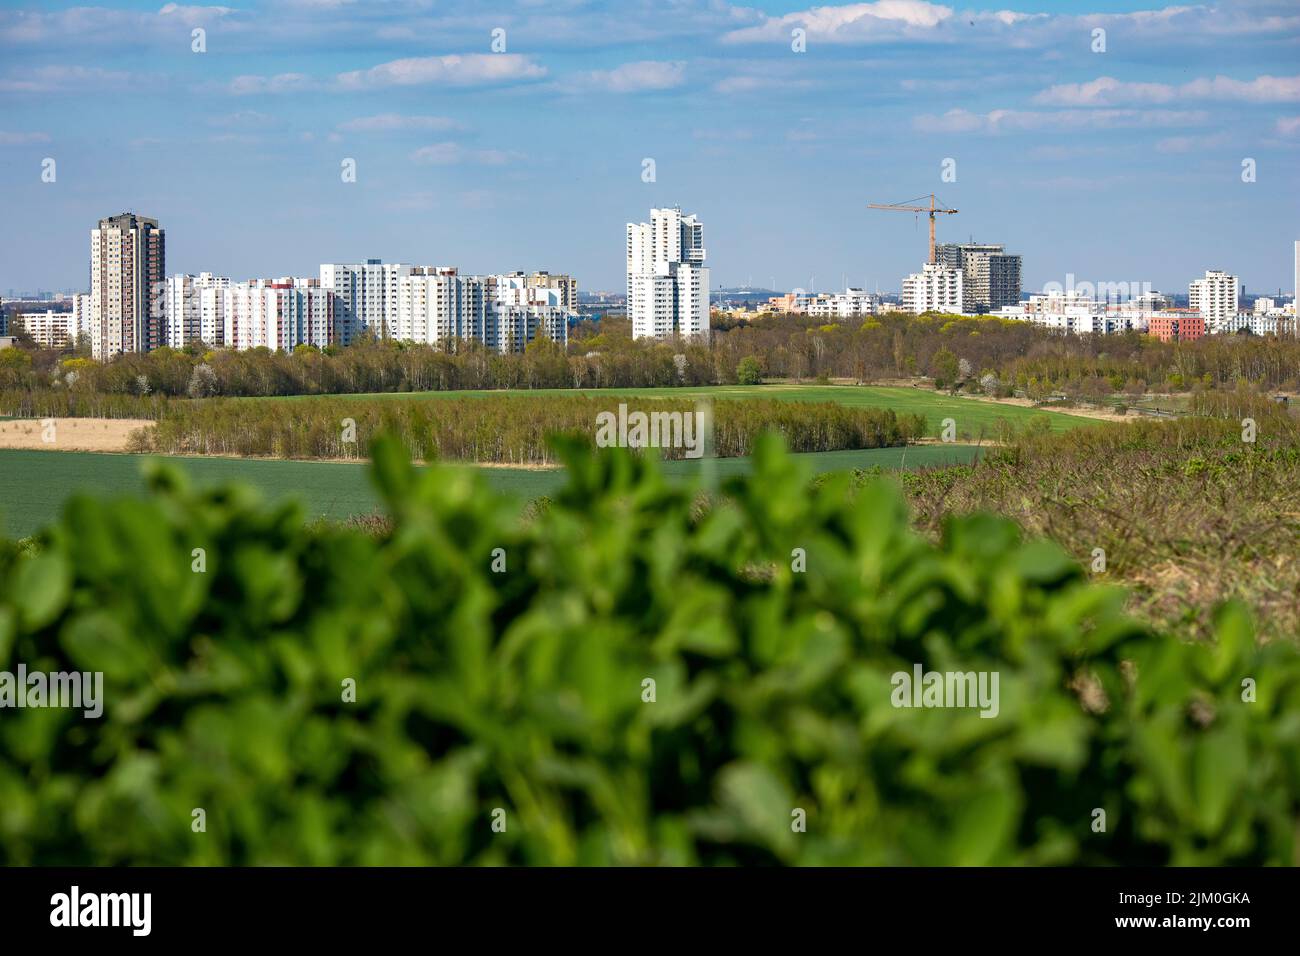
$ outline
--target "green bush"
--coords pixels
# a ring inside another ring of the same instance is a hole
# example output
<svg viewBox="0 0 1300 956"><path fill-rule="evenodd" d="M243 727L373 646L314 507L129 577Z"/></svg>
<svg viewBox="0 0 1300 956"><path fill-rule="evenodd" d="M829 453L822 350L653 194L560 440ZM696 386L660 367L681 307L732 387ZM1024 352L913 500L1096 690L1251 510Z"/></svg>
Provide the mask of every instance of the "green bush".
<svg viewBox="0 0 1300 956"><path fill-rule="evenodd" d="M306 522L297 506L264 506L246 488L192 492L171 469L156 470L147 501L75 499L33 555L0 546L0 669L104 671L106 711L98 722L63 709L0 710L0 864L1092 864L1293 863L1300 778L1300 667L1291 645L1256 646L1244 612L1225 606L1214 646L1149 633L1122 613L1123 592L1095 585L1053 544L1021 541L1014 524L984 515L952 521L937 547L910 531L899 490L880 481L847 495L847 475L814 486L771 437L759 445L753 477L733 481L705 508L693 489L665 481L653 460L568 445L569 483L524 521L468 471L413 470L396 440L376 440L374 474L393 518L386 533ZM891 674L924 668L1000 673L1000 715L984 720L975 710L893 708ZM193 809L206 810L207 832L192 832ZM195 548L206 550L206 572L191 571ZM1106 810L1106 832L1093 832L1094 809ZM356 680L356 702L342 701L344 680ZM1255 701L1242 701L1242 679L1255 681ZM794 549L806 553L806 572L792 570ZM806 833L791 828L797 809L806 811ZM492 829L495 809L504 809L505 832Z"/></svg>

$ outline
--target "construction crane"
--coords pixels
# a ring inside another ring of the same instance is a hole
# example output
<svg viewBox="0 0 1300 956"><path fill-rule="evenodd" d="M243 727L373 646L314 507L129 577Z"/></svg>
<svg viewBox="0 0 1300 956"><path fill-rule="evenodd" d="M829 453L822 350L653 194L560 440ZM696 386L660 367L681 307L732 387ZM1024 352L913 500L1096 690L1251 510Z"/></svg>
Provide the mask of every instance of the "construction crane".
<svg viewBox="0 0 1300 956"><path fill-rule="evenodd" d="M936 198L934 194L929 194L930 206L908 205L924 197L906 201L905 203L890 204L868 203L869 208L901 211L922 212L928 213L929 219L929 263L935 263L935 213L952 214L958 213L958 209L951 209L936 205Z"/></svg>

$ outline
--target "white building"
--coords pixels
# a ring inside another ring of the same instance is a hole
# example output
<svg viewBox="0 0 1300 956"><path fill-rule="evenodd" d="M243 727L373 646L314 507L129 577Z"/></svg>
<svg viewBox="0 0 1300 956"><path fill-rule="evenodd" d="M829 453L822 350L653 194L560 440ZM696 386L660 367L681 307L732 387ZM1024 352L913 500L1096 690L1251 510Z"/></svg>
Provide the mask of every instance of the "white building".
<svg viewBox="0 0 1300 956"><path fill-rule="evenodd" d="M651 209L651 222L627 223L626 261L627 265L627 307L634 337L666 338L674 335L707 337L710 329L710 273L706 265L702 223L693 215L682 216L680 208Z"/></svg>
<svg viewBox="0 0 1300 956"><path fill-rule="evenodd" d="M481 277L459 275L454 267L416 267L398 279L398 310L395 335L398 340L434 345L448 344L457 339L481 339L486 322L486 293Z"/></svg>
<svg viewBox="0 0 1300 956"><path fill-rule="evenodd" d="M804 310L809 317L842 318L864 317L875 314L879 298L863 289L850 287L843 293L815 295L808 299Z"/></svg>
<svg viewBox="0 0 1300 956"><path fill-rule="evenodd" d="M569 299L568 290L563 284L538 285L521 273L487 276L486 286L493 292L487 311L486 343L500 353L522 352L528 344L538 337L548 338L562 346L567 346L568 321L577 313L565 304Z"/></svg>
<svg viewBox="0 0 1300 956"><path fill-rule="evenodd" d="M165 293L166 327L166 345L180 350L193 341L198 340L209 346L223 345L225 328L225 292L232 285L229 278L202 272L196 276L185 274L172 275L167 281Z"/></svg>
<svg viewBox="0 0 1300 956"><path fill-rule="evenodd" d="M1189 288L1189 307L1200 314L1205 320L1208 331L1235 319L1239 310L1239 278L1221 271L1207 271L1204 277L1191 282Z"/></svg>
<svg viewBox="0 0 1300 956"><path fill-rule="evenodd" d="M58 312L51 310L37 312L25 312L14 315L14 326L23 328L41 348L62 348L70 344L75 334L75 318L72 312Z"/></svg>
<svg viewBox="0 0 1300 956"><path fill-rule="evenodd" d="M412 273L409 264L385 263L378 259L369 259L363 264L321 264L320 269L320 286L334 294L338 343L347 346L363 329L369 329L379 338L396 338L400 279Z"/></svg>
<svg viewBox="0 0 1300 956"><path fill-rule="evenodd" d="M904 310L918 315L927 311L961 314L963 306L963 275L961 269L936 263L925 263L922 272L904 277L902 295Z"/></svg>
<svg viewBox="0 0 1300 956"><path fill-rule="evenodd" d="M72 297L73 334L79 344L83 342L89 345L91 341L91 296L87 293L76 293Z"/></svg>
<svg viewBox="0 0 1300 956"><path fill-rule="evenodd" d="M1120 334L1130 331L1146 332L1153 311L1138 305L1138 300L1119 305L1106 306L1085 295L1069 293L1031 296L1029 302L1014 306L1007 306L990 314L995 317L1021 321L1070 334Z"/></svg>
<svg viewBox="0 0 1300 956"><path fill-rule="evenodd" d="M1285 312L1277 309L1266 312L1257 311L1237 314L1219 322L1206 330L1211 334L1222 335L1236 334L1245 331L1253 335L1272 335L1289 330L1291 324Z"/></svg>
<svg viewBox="0 0 1300 956"><path fill-rule="evenodd" d="M231 285L222 291L224 302L223 345L239 350L261 347L287 351L304 344L324 348L335 339L335 299L332 293L312 280L286 278L278 280L255 280Z"/></svg>
<svg viewBox="0 0 1300 956"><path fill-rule="evenodd" d="M523 273L483 276L461 275L451 267L416 267L399 279L395 337L401 340L454 348L459 341L475 341L501 353L520 352L538 336L547 337L566 347L568 323L577 313L565 304L574 294L568 282L540 285Z"/></svg>

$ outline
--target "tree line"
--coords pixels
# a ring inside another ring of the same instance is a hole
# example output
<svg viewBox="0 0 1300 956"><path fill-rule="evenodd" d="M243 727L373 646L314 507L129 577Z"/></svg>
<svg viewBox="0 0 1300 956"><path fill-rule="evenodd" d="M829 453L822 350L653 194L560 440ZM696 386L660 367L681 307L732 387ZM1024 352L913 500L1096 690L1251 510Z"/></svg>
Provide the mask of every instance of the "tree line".
<svg viewBox="0 0 1300 956"><path fill-rule="evenodd" d="M384 432L399 436L413 457L426 461L441 459L521 465L552 464L555 460L550 438L554 433L575 433L596 442L603 412L618 417L621 402L627 414L706 415L712 427L712 448L699 451L721 457L748 456L759 433L769 430L780 432L791 450L811 452L898 446L924 436L924 417L873 408L851 408L840 404L745 400L698 403L679 399L637 399L618 396L556 395L534 398L511 395L483 397L396 400L377 398L320 397L307 400L213 400L169 403L153 428L137 432L131 450L156 453L339 459L368 459L372 437ZM664 458L694 457L685 444L660 449ZM696 429L705 420L692 418L685 427ZM626 444L650 445L633 434Z"/></svg>
<svg viewBox="0 0 1300 956"><path fill-rule="evenodd" d="M1162 342L1143 335L1067 335L1023 322L987 317L890 314L862 319L823 320L786 316L720 322L706 342L632 340L627 320L614 318L579 323L565 347L540 338L519 354L500 355L478 344L454 343L446 347L367 339L347 347L300 347L292 352L212 350L197 342L180 351L167 348L101 363L75 352L18 348L0 352L0 389L190 398L492 389L605 388L724 385L778 379L802 381L834 378L866 383L921 377L937 378L945 388L962 385L1039 396L1062 390L1080 395L1182 391L1229 386L1244 380L1272 390L1300 388L1300 339L1221 335L1194 342Z"/></svg>

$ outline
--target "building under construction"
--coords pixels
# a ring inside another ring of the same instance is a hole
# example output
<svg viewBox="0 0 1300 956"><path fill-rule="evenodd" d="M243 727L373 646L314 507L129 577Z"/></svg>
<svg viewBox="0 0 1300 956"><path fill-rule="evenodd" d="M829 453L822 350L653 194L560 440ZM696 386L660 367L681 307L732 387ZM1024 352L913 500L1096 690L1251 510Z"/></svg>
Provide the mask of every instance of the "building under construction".
<svg viewBox="0 0 1300 956"><path fill-rule="evenodd" d="M1021 297L1021 256L1007 253L1002 244L945 243L935 246L935 259L938 264L961 270L963 275L962 290L962 311L968 315L996 311L1004 307L1017 305Z"/></svg>

